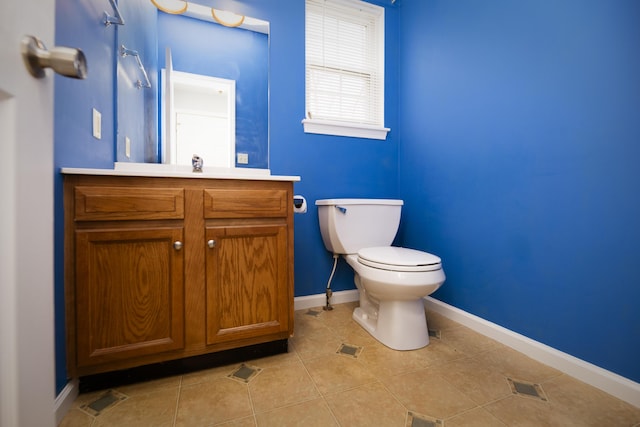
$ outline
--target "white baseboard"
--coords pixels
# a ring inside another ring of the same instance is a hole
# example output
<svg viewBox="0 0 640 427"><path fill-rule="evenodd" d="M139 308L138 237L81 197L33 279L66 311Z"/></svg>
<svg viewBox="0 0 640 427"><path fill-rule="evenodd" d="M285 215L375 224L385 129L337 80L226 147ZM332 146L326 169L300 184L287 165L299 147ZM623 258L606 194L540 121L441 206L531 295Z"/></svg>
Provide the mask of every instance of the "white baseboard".
<svg viewBox="0 0 640 427"><path fill-rule="evenodd" d="M72 408L73 404L79 393L78 382L77 380L73 380L68 383L56 398L54 404L55 417L56 421L56 425L59 425L66 414Z"/></svg>
<svg viewBox="0 0 640 427"><path fill-rule="evenodd" d="M452 306L430 297L425 297L426 308L442 315L473 330L510 347L534 359L604 391L609 394L640 408L640 384L614 373L521 335Z"/></svg>
<svg viewBox="0 0 640 427"><path fill-rule="evenodd" d="M299 310L322 306L326 306L326 294L320 294L307 296L297 297L294 298L294 310ZM340 291L333 292L330 301L331 305L336 304L357 301L359 300L359 293L357 289L352 290Z"/></svg>
<svg viewBox="0 0 640 427"><path fill-rule="evenodd" d="M630 404L640 408L640 384L614 373L538 342L493 323L437 300L431 297L425 297L426 307L431 310L473 330L525 354L533 359L545 364L597 388ZM320 294L294 298L295 310L323 306L327 303L325 294ZM360 298L357 290L333 292L331 299L331 304L335 304L356 301Z"/></svg>

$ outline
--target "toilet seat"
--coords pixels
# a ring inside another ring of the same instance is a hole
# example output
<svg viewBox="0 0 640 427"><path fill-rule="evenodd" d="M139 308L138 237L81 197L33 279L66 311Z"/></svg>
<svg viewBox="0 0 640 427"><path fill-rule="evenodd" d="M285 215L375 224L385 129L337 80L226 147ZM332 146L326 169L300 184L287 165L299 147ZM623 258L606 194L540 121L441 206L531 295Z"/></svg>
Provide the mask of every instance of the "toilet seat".
<svg viewBox="0 0 640 427"><path fill-rule="evenodd" d="M417 272L436 271L442 269L441 260L438 256L425 252L407 248L388 246L383 247L376 247L364 248L358 251L358 262L369 267L392 271L413 272Z"/></svg>

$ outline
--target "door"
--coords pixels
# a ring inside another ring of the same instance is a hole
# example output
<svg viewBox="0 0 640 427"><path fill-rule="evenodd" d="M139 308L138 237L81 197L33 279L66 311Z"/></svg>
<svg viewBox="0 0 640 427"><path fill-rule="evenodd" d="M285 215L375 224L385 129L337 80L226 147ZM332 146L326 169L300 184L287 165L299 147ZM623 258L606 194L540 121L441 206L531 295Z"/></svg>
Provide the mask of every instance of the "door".
<svg viewBox="0 0 640 427"><path fill-rule="evenodd" d="M230 168L234 166L232 163L234 155L229 144L219 142L229 140L229 127L227 118L200 111L176 111L176 163L180 165L192 165L192 154L197 154L205 160L207 166Z"/></svg>
<svg viewBox="0 0 640 427"><path fill-rule="evenodd" d="M37 36L48 46L52 46L54 41L55 0L32 0L8 1L2 0L0 5L0 118L0 199L3 205L0 211L0 322L0 426L55 426L54 406L55 392L54 367L53 226L53 77L50 70L44 79L34 79L24 67L20 53L21 38L26 34Z"/></svg>
<svg viewBox="0 0 640 427"><path fill-rule="evenodd" d="M173 243L183 241L183 227L151 228L137 229L86 229L76 231L76 283L77 365L82 367L107 363L184 348L184 251Z"/></svg>
<svg viewBox="0 0 640 427"><path fill-rule="evenodd" d="M245 226L211 227L206 228L207 249L205 262L206 266L207 345L237 340L256 338L287 332L289 327L288 268L287 229L285 225L247 225Z"/></svg>
<svg viewBox="0 0 640 427"><path fill-rule="evenodd" d="M235 166L235 137L236 119L235 115L236 95L236 81L227 79L178 71L173 69L171 50L167 46L165 57L165 68L161 72L161 77L163 90L161 103L162 117L161 127L163 163L183 165L192 165L192 155L197 154L204 159L207 166L230 168Z"/></svg>

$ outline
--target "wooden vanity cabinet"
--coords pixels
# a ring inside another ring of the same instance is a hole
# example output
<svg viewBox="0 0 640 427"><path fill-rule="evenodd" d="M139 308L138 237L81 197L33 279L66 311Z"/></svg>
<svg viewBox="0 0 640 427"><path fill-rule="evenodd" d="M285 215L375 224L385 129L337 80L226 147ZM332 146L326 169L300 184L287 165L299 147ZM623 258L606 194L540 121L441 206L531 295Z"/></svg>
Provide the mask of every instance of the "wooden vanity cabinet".
<svg viewBox="0 0 640 427"><path fill-rule="evenodd" d="M64 175L65 234L65 266L68 370L71 376L83 376L215 352L289 338L293 330L293 242L292 181L237 180L79 175Z"/></svg>

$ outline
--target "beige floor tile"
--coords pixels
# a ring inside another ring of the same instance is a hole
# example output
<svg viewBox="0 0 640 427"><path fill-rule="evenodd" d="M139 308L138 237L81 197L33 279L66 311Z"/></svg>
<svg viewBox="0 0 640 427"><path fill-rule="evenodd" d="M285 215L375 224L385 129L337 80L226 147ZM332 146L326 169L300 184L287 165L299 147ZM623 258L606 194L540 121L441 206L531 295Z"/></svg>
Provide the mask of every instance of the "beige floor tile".
<svg viewBox="0 0 640 427"><path fill-rule="evenodd" d="M242 364L237 363L198 371L193 372L183 375L182 382L183 387L217 379L224 378L238 368Z"/></svg>
<svg viewBox="0 0 640 427"><path fill-rule="evenodd" d="M130 397L114 389L110 389L96 394L92 394L91 398L81 405L78 409L86 413L94 418L113 408L119 404L125 401Z"/></svg>
<svg viewBox="0 0 640 427"><path fill-rule="evenodd" d="M289 339L289 344L302 360L307 360L319 357L323 357L334 354L337 349L342 342L341 338L325 326L319 328L310 329L303 334L297 335Z"/></svg>
<svg viewBox="0 0 640 427"><path fill-rule="evenodd" d="M364 366L378 378L381 379L414 371L423 369L428 365L419 351L398 351L390 349L382 345L372 347L365 347L358 359Z"/></svg>
<svg viewBox="0 0 640 427"><path fill-rule="evenodd" d="M110 389L104 389L106 390L101 390L84 393L78 395L73 404L73 408L78 408L83 405L90 403L96 400L106 393Z"/></svg>
<svg viewBox="0 0 640 427"><path fill-rule="evenodd" d="M61 422L58 427L90 427L94 421L94 417L76 408L74 408L69 411Z"/></svg>
<svg viewBox="0 0 640 427"><path fill-rule="evenodd" d="M182 376L178 375L179 376L174 376L163 378L117 387L116 390L130 397L142 394L146 394L150 392L154 392L166 388L176 388L180 387Z"/></svg>
<svg viewBox="0 0 640 427"><path fill-rule="evenodd" d="M254 416L245 417L233 420L219 424L216 424L216 427L256 427L257 425Z"/></svg>
<svg viewBox="0 0 640 427"><path fill-rule="evenodd" d="M231 379L221 378L187 386L181 388L176 421L176 426L206 426L252 415L252 410L247 386Z"/></svg>
<svg viewBox="0 0 640 427"><path fill-rule="evenodd" d="M452 385L440 374L431 368L396 376L384 381L387 387L408 410L431 417L442 419L454 416L477 406L477 404Z"/></svg>
<svg viewBox="0 0 640 427"><path fill-rule="evenodd" d="M323 427L338 426L336 421L324 399L316 399L293 405L262 413L256 415L257 427L295 427L299 426L310 427Z"/></svg>
<svg viewBox="0 0 640 427"><path fill-rule="evenodd" d="M327 327L322 319L325 313L321 308L313 308L309 309L294 312L294 336L303 336L311 331L319 329L326 329ZM311 315L310 313L315 313L315 315Z"/></svg>
<svg viewBox="0 0 640 427"><path fill-rule="evenodd" d="M405 425L407 411L382 384L376 382L345 391L325 396L328 404L341 426L357 427L362 426L380 426L391 427L396 426L401 427Z"/></svg>
<svg viewBox="0 0 640 427"><path fill-rule="evenodd" d="M561 375L561 372L555 369L534 360L506 346L505 346L478 354L475 359L487 367L500 373L507 377L533 383L539 383L557 376Z"/></svg>
<svg viewBox="0 0 640 427"><path fill-rule="evenodd" d="M463 391L465 395L473 400L476 404L481 405L506 397L512 394L509 384L506 377L500 373L488 368L483 364L472 358L465 358L431 368L432 371L440 374L459 390Z"/></svg>
<svg viewBox="0 0 640 427"><path fill-rule="evenodd" d="M430 342L427 346L417 350L416 351L420 359L425 366L434 366L467 357L467 355L440 339L431 337Z"/></svg>
<svg viewBox="0 0 640 427"><path fill-rule="evenodd" d="M257 366L261 368L266 368L270 367L279 366L292 363L300 363L300 359L298 355L293 348L290 348L288 352L267 357L258 359L251 361L251 365Z"/></svg>
<svg viewBox="0 0 640 427"><path fill-rule="evenodd" d="M263 369L261 373L251 380L248 385L255 412L262 412L316 398L320 397L311 378L302 363L292 363L284 365L278 366Z"/></svg>
<svg viewBox="0 0 640 427"><path fill-rule="evenodd" d="M584 425L621 426L634 426L640 424L640 409L577 380L567 375L562 375L541 384L553 408L570 414L574 419L584 421Z"/></svg>
<svg viewBox="0 0 640 427"><path fill-rule="evenodd" d="M346 324L334 327L332 327L332 331L344 342L358 346L369 346L382 345L358 324L354 322L351 322Z"/></svg>
<svg viewBox="0 0 640 427"><path fill-rule="evenodd" d="M144 394L138 394L127 399L106 410L98 416L97 416L93 425L95 427L109 426L128 427L143 427L147 426L151 427L172 426L174 421L179 392L178 388L163 388L155 392L148 392Z"/></svg>
<svg viewBox="0 0 640 427"><path fill-rule="evenodd" d="M473 355L488 350L500 347L501 348L504 346L496 341L463 326L457 328L453 328L441 331L441 341L461 352L467 355Z"/></svg>
<svg viewBox="0 0 640 427"><path fill-rule="evenodd" d="M557 410L548 402L520 396L511 396L484 406L485 409L508 426L531 427L585 427L591 424L585 425L582 421L574 419L570 414Z"/></svg>
<svg viewBox="0 0 640 427"><path fill-rule="evenodd" d="M376 381L376 377L369 372L357 359L338 354L305 362L306 367L321 394L325 394L340 391Z"/></svg>
<svg viewBox="0 0 640 427"><path fill-rule="evenodd" d="M447 427L506 427L506 425L483 408L475 408L471 410L446 420L444 425Z"/></svg>

